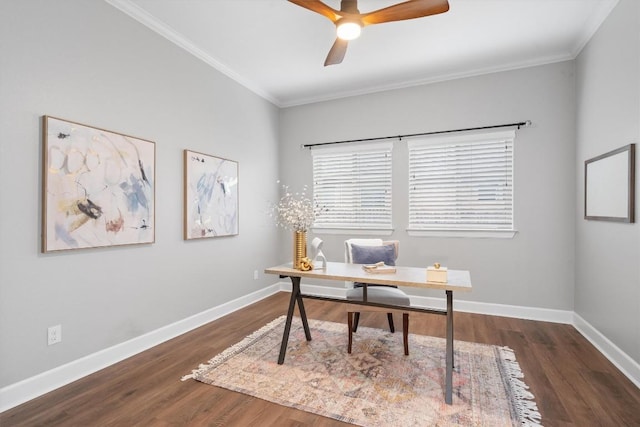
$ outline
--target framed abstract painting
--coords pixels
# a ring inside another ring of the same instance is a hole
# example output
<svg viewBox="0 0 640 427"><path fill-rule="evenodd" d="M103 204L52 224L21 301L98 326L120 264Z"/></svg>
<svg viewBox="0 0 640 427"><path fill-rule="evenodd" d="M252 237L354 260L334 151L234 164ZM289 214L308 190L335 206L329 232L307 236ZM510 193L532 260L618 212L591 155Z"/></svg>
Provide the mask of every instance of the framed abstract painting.
<svg viewBox="0 0 640 427"><path fill-rule="evenodd" d="M238 162L188 150L184 150L184 240L237 235L239 231L238 218Z"/></svg>
<svg viewBox="0 0 640 427"><path fill-rule="evenodd" d="M43 134L42 252L48 252L77 249L153 243L155 239L155 143L138 138L49 116L43 116Z"/></svg>

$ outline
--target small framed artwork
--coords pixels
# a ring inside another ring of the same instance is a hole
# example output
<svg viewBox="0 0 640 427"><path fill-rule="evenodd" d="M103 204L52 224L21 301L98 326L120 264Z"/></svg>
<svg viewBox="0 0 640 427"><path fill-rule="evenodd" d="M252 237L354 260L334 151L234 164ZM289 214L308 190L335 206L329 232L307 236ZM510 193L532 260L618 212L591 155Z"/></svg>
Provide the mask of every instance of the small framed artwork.
<svg viewBox="0 0 640 427"><path fill-rule="evenodd" d="M184 240L237 235L239 231L238 218L238 163L234 161L184 149Z"/></svg>
<svg viewBox="0 0 640 427"><path fill-rule="evenodd" d="M47 252L77 249L106 247L122 245L149 244L155 242L155 143L150 141L57 118L43 115L43 131L42 252Z"/></svg>
<svg viewBox="0 0 640 427"><path fill-rule="evenodd" d="M585 161L585 220L599 220L635 223L635 144L630 144L620 148Z"/></svg>

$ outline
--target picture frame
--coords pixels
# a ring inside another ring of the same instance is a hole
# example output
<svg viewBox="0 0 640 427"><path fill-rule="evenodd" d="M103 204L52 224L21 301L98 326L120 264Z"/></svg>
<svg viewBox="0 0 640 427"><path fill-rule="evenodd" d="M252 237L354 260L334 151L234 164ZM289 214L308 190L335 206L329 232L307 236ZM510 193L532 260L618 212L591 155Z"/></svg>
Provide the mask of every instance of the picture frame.
<svg viewBox="0 0 640 427"><path fill-rule="evenodd" d="M589 220L598 220L631 223L635 222L635 144L629 144L585 161L585 168L584 219Z"/></svg>
<svg viewBox="0 0 640 427"><path fill-rule="evenodd" d="M238 187L239 183L238 168L238 162L231 160L185 149L183 154L184 168L184 239L188 240L215 237L233 236L239 234L239 200Z"/></svg>
<svg viewBox="0 0 640 427"><path fill-rule="evenodd" d="M42 116L43 157L42 218L42 253L69 250L155 243L155 143L147 140L51 116Z"/></svg>

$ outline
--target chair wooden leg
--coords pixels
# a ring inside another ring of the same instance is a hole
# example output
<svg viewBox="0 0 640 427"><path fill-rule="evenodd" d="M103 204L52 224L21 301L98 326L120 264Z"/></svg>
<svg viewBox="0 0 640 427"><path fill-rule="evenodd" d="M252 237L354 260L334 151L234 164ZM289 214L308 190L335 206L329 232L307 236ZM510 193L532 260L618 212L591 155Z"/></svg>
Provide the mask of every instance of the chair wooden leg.
<svg viewBox="0 0 640 427"><path fill-rule="evenodd" d="M409 314L407 313L403 313L403 333L404 349L404 353L405 355L409 355L408 339L409 319Z"/></svg>
<svg viewBox="0 0 640 427"><path fill-rule="evenodd" d="M359 322L360 314L360 312L355 312L355 314L353 326L353 332L354 334L357 330Z"/></svg>
<svg viewBox="0 0 640 427"><path fill-rule="evenodd" d="M348 312L348 354L351 354L352 350L352 336L354 331L353 328L353 312Z"/></svg>
<svg viewBox="0 0 640 427"><path fill-rule="evenodd" d="M394 333L395 331L394 323L393 318L393 314L391 313L387 313L388 320L390 331L390 332Z"/></svg>

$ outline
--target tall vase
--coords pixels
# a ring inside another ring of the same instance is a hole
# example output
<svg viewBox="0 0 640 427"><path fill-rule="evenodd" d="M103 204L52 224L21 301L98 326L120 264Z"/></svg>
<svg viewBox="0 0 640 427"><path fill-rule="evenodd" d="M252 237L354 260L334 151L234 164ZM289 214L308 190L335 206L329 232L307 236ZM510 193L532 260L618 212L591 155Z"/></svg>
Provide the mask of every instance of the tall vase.
<svg viewBox="0 0 640 427"><path fill-rule="evenodd" d="M307 246L306 231L294 231L293 256L293 268L300 270L300 264L301 260L307 256Z"/></svg>

